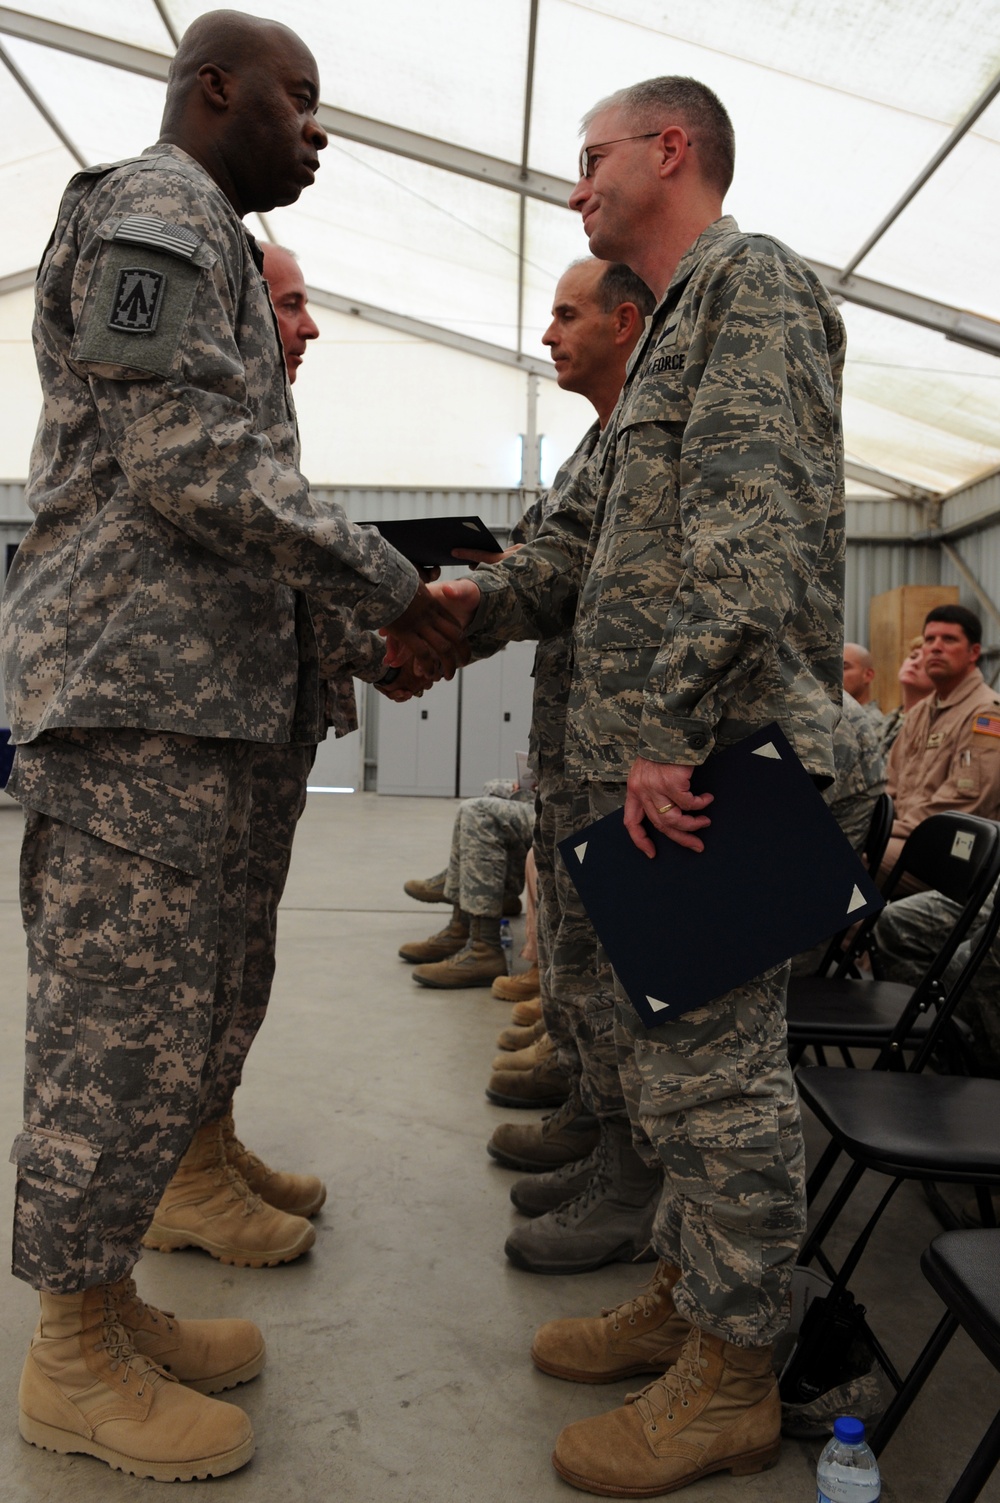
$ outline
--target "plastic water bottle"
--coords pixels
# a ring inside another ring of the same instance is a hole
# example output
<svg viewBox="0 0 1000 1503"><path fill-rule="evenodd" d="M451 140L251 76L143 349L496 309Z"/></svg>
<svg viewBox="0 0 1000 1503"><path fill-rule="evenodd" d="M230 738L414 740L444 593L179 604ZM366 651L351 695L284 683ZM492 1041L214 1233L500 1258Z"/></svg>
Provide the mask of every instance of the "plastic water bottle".
<svg viewBox="0 0 1000 1503"><path fill-rule="evenodd" d="M500 942L505 961L507 974L512 974L513 966L513 939L509 919L503 918L500 924Z"/></svg>
<svg viewBox="0 0 1000 1503"><path fill-rule="evenodd" d="M834 1424L834 1435L821 1454L817 1468L817 1503L877 1503L881 1495L881 1484L877 1460L865 1440L865 1428L862 1421L849 1417L839 1417Z"/></svg>

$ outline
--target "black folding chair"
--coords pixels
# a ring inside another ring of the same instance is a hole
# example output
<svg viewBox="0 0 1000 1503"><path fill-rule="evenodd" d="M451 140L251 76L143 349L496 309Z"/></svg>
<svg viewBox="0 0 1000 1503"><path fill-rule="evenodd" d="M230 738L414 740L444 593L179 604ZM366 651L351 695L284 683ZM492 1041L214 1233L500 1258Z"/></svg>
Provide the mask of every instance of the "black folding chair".
<svg viewBox="0 0 1000 1503"><path fill-rule="evenodd" d="M1000 1080L923 1072L953 1011L1000 930L1000 893L998 889L984 927L954 985L948 991L906 1071L871 1071L821 1067L800 1069L796 1075L800 1096L830 1134L830 1143L809 1178L807 1193L812 1202L842 1152L854 1161L804 1245L800 1260L806 1265L815 1258L836 1281L837 1276L822 1251L822 1244L867 1169L891 1176L892 1182L842 1267L852 1269L887 1205L904 1180L966 1184L974 1189L984 1226L996 1226L991 1191L1000 1189ZM897 1026L900 1045L908 1026L908 1010Z"/></svg>
<svg viewBox="0 0 1000 1503"><path fill-rule="evenodd" d="M1000 1231L993 1229L946 1232L937 1237L923 1253L920 1264L926 1277L948 1309L872 1435L870 1443L876 1455L881 1455L960 1324L991 1363L1000 1371ZM974 1503L1000 1460L1000 1416L999 1412L944 1503Z"/></svg>
<svg viewBox="0 0 1000 1503"><path fill-rule="evenodd" d="M841 1050L845 1064L852 1065L851 1048L873 1048L879 1051L875 1069L903 1069L903 1049L920 1047L937 1012L946 1004L943 976L1000 874L1000 826L994 821L957 813L942 813L925 820L908 838L882 892L890 900L908 874L962 906L917 988L880 979L854 980L847 974L857 956L869 943L878 914L865 921L844 952L834 975L796 977L790 983L787 1014L789 1051L793 1064L797 1064L806 1048L813 1047L823 1063L823 1049L833 1046Z"/></svg>
<svg viewBox="0 0 1000 1503"><path fill-rule="evenodd" d="M879 870L889 841L894 820L894 807L892 797L884 791L875 802L867 833L859 854L868 872L874 876ZM849 933L849 928L841 931L833 937L815 973L818 976L825 976L839 959L845 939Z"/></svg>

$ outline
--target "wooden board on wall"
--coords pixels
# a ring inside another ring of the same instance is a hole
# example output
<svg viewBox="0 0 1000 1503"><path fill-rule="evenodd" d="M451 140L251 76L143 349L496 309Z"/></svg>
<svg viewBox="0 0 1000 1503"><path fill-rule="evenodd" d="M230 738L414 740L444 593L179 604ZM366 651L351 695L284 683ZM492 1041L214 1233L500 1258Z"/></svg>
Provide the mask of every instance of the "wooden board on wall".
<svg viewBox="0 0 1000 1503"><path fill-rule="evenodd" d="M939 605L959 603L959 590L957 586L928 585L905 585L873 597L870 602L870 649L875 663L876 673L873 685L873 697L885 714L902 702L897 678L898 670L912 638L921 633L927 612Z"/></svg>

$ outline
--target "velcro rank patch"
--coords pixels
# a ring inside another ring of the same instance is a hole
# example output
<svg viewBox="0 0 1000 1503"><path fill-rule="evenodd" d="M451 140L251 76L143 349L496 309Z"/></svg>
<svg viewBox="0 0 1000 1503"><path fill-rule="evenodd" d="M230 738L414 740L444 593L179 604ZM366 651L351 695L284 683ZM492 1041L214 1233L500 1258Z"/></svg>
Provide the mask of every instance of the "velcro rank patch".
<svg viewBox="0 0 1000 1503"><path fill-rule="evenodd" d="M985 734L1000 737L1000 715L988 713L976 716L973 727L974 733Z"/></svg>
<svg viewBox="0 0 1000 1503"><path fill-rule="evenodd" d="M130 267L120 270L112 303L112 310L108 320L108 328L120 333L137 334L152 334L155 330L167 283L166 274L151 269Z"/></svg>

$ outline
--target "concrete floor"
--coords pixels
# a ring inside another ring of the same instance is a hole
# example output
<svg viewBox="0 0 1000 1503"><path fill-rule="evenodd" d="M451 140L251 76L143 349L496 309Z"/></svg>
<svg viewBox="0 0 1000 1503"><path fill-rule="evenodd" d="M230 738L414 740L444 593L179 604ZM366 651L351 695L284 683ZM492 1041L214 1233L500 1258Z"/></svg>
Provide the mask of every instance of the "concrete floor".
<svg viewBox="0 0 1000 1503"><path fill-rule="evenodd" d="M548 1465L553 1438L563 1424L617 1405L632 1384L597 1388L562 1383L535 1372L527 1354L533 1328L553 1316L591 1313L630 1296L650 1272L618 1265L583 1277L544 1278L517 1271L502 1256L503 1239L518 1218L507 1198L514 1176L487 1159L484 1143L504 1114L482 1095L497 1034L510 1012L485 991L437 993L417 988L395 953L399 943L431 933L440 910L411 902L400 890L405 877L437 871L444 861L455 807L450 801L313 795L300 830L282 918L275 996L237 1101L237 1123L246 1141L276 1165L320 1172L331 1188L311 1254L275 1271L226 1269L199 1252L145 1256L137 1273L141 1292L152 1302L190 1316L246 1314L265 1328L269 1349L268 1369L257 1381L229 1395L252 1415L259 1448L250 1466L226 1479L186 1485L184 1497L259 1503L334 1499L341 1503L567 1503L577 1495ZM939 1503L1000 1404L1000 1379L961 1332L881 1462L886 1503ZM0 1384L8 1415L0 1430L1 1503L102 1503L152 1498L160 1485L129 1479L88 1458L57 1457L20 1441L13 1416L18 1373L36 1313L33 1292L10 1277L0 1285ZM875 1327L901 1365L913 1357L939 1316L939 1305L918 1271L919 1253L938 1228L918 1190L902 1188L853 1281ZM0 1016L0 1147L10 1141L19 1125L23 947L16 900L19 814L0 811L0 964L8 978L8 1005ZM730 1503L804 1503L815 1496L816 1443L786 1443L778 1467L755 1478L710 1478L675 1497ZM3 1175L0 1220L8 1221L14 1174ZM981 1498L1000 1503L1000 1481L993 1479ZM812 1159L824 1136L808 1123Z"/></svg>

